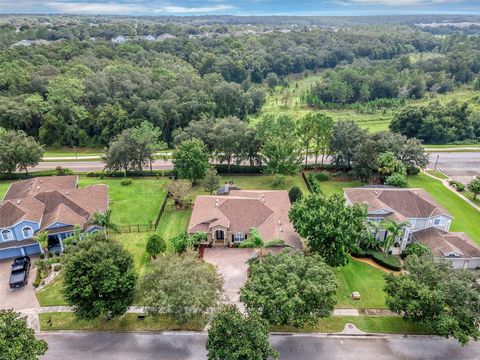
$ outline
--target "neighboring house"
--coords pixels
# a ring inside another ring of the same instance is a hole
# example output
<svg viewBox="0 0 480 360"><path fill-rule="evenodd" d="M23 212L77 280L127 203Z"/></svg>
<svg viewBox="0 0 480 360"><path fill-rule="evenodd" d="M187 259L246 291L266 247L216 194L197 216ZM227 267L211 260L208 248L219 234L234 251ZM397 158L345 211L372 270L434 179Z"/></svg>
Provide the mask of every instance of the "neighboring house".
<svg viewBox="0 0 480 360"><path fill-rule="evenodd" d="M80 226L83 232L94 232L101 229L97 226L92 226L88 224L93 214L97 211L105 212L109 202L107 185L92 185L82 189L77 188L78 176L57 176L53 177L39 177L12 183L0 204L0 260L17 256L39 254L42 250L33 237L42 231L48 232L48 246L50 251L63 251L63 239L72 236L76 225Z"/></svg>
<svg viewBox="0 0 480 360"><path fill-rule="evenodd" d="M256 228L261 234L265 242L274 239L283 239L286 245L298 249L302 248L301 239L294 229L288 217L288 213L291 206L287 191L230 190L228 195L218 196L197 196L194 205L188 229L188 233L203 232L207 234L207 243L213 246L232 246L240 243L249 238L251 228Z"/></svg>
<svg viewBox="0 0 480 360"><path fill-rule="evenodd" d="M145 35L147 36L143 36L142 39L148 41L154 41L156 40L155 36L151 35Z"/></svg>
<svg viewBox="0 0 480 360"><path fill-rule="evenodd" d="M163 35L158 36L156 40L158 41L162 41L170 39L175 39L176 37L177 36L167 33L166 33L162 34Z"/></svg>
<svg viewBox="0 0 480 360"><path fill-rule="evenodd" d="M113 43L122 44L126 42L127 41L125 37L121 35L116 37L111 39L111 40Z"/></svg>
<svg viewBox="0 0 480 360"><path fill-rule="evenodd" d="M423 189L403 189L383 187L367 187L343 189L348 204L365 204L367 208L367 221L379 223L388 217L398 223L405 222L409 223L404 228L403 235L397 241L400 251L404 250L406 245L418 240L430 248L434 256L448 258L456 268L475 268L480 266L480 248L475 244L463 233L448 233L453 217L442 207ZM383 241L388 234L384 230L380 230L375 233L378 240Z"/></svg>

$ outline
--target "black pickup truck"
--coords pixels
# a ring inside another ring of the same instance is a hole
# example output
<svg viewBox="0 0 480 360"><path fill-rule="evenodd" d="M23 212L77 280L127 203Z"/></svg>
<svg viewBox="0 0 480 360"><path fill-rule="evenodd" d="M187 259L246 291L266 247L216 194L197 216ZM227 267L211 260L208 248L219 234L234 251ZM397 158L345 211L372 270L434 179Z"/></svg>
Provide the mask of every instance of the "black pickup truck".
<svg viewBox="0 0 480 360"><path fill-rule="evenodd" d="M30 259L27 255L23 257L15 258L12 265L12 269L10 277L9 284L10 288L18 288L23 286L28 283L28 277L31 265Z"/></svg>

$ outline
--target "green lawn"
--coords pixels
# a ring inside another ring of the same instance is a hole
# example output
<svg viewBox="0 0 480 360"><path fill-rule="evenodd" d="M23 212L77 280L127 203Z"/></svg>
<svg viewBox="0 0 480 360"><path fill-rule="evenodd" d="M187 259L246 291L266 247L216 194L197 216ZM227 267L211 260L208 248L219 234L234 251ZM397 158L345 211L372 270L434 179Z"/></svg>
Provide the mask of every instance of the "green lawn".
<svg viewBox="0 0 480 360"><path fill-rule="evenodd" d="M337 292L337 303L336 307L341 308L385 308L385 294L383 290L385 283L385 272L370 265L352 259L345 267L339 267L334 269L339 285ZM361 300L354 300L350 297L354 290L360 292Z"/></svg>
<svg viewBox="0 0 480 360"><path fill-rule="evenodd" d="M61 292L62 284L62 275L60 274L54 281L48 284L45 288L41 290L36 293L37 299L41 307L52 306L60 306L67 305L63 297Z"/></svg>
<svg viewBox="0 0 480 360"><path fill-rule="evenodd" d="M46 147L44 157L50 157L75 156L75 149L68 147L62 147L58 148ZM76 147L76 153L78 156L93 155L103 155L103 149L99 148L82 148Z"/></svg>
<svg viewBox="0 0 480 360"><path fill-rule="evenodd" d="M144 321L139 321L136 314L129 314L107 321L101 318L93 320L80 320L76 319L73 313L47 313L43 314L39 314L40 328L43 331L72 330L95 331L170 331L175 330L194 331L200 331L204 329L207 321L203 318L195 321L191 321L184 324L177 323L174 319L169 316L163 315L155 317L146 317ZM49 324L50 319L51 325Z"/></svg>
<svg viewBox="0 0 480 360"><path fill-rule="evenodd" d="M451 231L464 232L469 235L470 238L480 244L480 226L477 225L480 223L480 212L447 188L438 180L432 178L424 174L420 174L415 176L409 177L408 181L410 187L414 187L423 188L445 208L454 218L450 229Z"/></svg>
<svg viewBox="0 0 480 360"><path fill-rule="evenodd" d="M1 200L8 189L12 181L0 181L0 198Z"/></svg>
<svg viewBox="0 0 480 360"><path fill-rule="evenodd" d="M343 194L343 189L345 188L362 186L361 182L357 180L349 181L334 181L330 180L328 181L323 181L319 183L321 191L325 194L328 195L335 193Z"/></svg>
<svg viewBox="0 0 480 360"><path fill-rule="evenodd" d="M117 178L107 178L101 179L97 178L79 177L79 184L81 188L92 184L106 184L109 188L110 206L112 210L113 221L119 225L129 225L154 223L157 217L166 194L165 185L169 180L165 178L158 179L156 178L133 178L132 184L127 186L121 185L121 179Z"/></svg>
<svg viewBox="0 0 480 360"><path fill-rule="evenodd" d="M358 327L362 331L370 333L406 334L430 334L427 330L421 326L408 322L400 317L370 316L335 316L320 320L315 326L307 326L301 329L297 329L287 326L274 327L272 331L312 332L329 333L336 333L342 331L347 323L351 323Z"/></svg>
<svg viewBox="0 0 480 360"><path fill-rule="evenodd" d="M187 230L192 210L176 210L174 211L165 211L162 216L157 231L160 235L167 243L167 251L173 251L171 244L169 240L173 237Z"/></svg>
<svg viewBox="0 0 480 360"><path fill-rule="evenodd" d="M426 172L433 176L434 176L440 179L448 179L448 176L440 172L432 170L427 170Z"/></svg>

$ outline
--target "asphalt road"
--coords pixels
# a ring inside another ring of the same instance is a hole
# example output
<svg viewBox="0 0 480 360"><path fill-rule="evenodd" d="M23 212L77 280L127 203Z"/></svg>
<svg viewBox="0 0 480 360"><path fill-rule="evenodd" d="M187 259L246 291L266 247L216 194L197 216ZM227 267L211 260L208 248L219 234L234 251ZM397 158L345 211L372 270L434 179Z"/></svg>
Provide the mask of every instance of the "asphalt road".
<svg viewBox="0 0 480 360"><path fill-rule="evenodd" d="M438 152L436 153L430 153L430 162L427 168L434 169L437 161L437 155L438 157L437 170L451 177L456 180L467 183L475 177L480 175L480 152Z"/></svg>
<svg viewBox="0 0 480 360"><path fill-rule="evenodd" d="M359 337L288 335L276 335L271 337L271 342L275 349L279 351L281 360L318 360L322 359L335 360L361 360L365 359L386 360L400 359L445 360L478 360L480 356L480 343L475 343L462 347L452 340L424 337ZM51 333L38 336L48 342L49 349L43 360L82 360L89 359L102 360L106 359L125 360L145 360L149 359L172 360L206 360L206 352L205 347L206 335L189 333L165 334L129 333Z"/></svg>
<svg viewBox="0 0 480 360"><path fill-rule="evenodd" d="M82 172L99 171L104 170L105 164L99 160L93 160L85 161L77 160L79 161L73 160L75 161L56 161L40 162L36 167L28 169L31 171L36 171L43 170L54 169L59 166L63 168L68 168L75 172ZM152 164L153 170L169 170L173 169L173 164L168 160L157 160Z"/></svg>

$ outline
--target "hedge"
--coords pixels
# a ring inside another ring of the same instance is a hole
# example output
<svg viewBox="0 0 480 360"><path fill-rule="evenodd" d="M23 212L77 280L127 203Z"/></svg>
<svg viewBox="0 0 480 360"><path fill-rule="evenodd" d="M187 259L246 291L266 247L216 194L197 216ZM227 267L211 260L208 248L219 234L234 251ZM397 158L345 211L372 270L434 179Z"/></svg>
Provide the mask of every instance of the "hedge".
<svg viewBox="0 0 480 360"><path fill-rule="evenodd" d="M219 174L227 173L248 174L260 174L265 172L266 168L265 166L261 166L239 165L230 165L230 169L227 164L214 164L214 166Z"/></svg>
<svg viewBox="0 0 480 360"><path fill-rule="evenodd" d="M303 164L302 167L305 170L336 170L336 168L335 164Z"/></svg>
<svg viewBox="0 0 480 360"><path fill-rule="evenodd" d="M452 180L448 183L456 189L456 191L460 192L464 191L465 187L463 183L456 181Z"/></svg>
<svg viewBox="0 0 480 360"><path fill-rule="evenodd" d="M35 171L27 173L0 173L0 180L22 180L30 178L39 177L51 176L72 175L74 172L69 169L64 168L60 169L53 169L49 170Z"/></svg>
<svg viewBox="0 0 480 360"><path fill-rule="evenodd" d="M143 177L158 176L156 177L163 176L174 176L174 170L164 170L142 171L135 170L133 171L128 171L126 176L133 177ZM87 177L112 177L125 178L125 171L93 171L86 174Z"/></svg>
<svg viewBox="0 0 480 360"><path fill-rule="evenodd" d="M350 254L355 257L366 257L371 259L380 265L391 270L396 271L400 271L402 268L402 264L398 257L392 255L386 256L383 252L371 249L361 249L355 253Z"/></svg>

